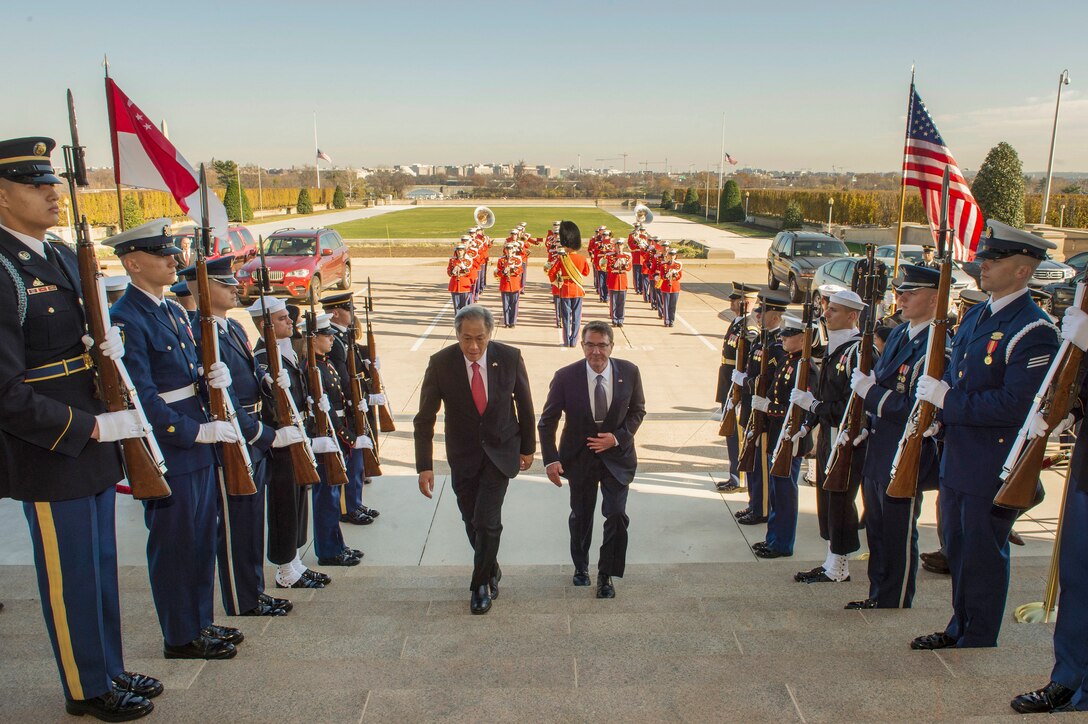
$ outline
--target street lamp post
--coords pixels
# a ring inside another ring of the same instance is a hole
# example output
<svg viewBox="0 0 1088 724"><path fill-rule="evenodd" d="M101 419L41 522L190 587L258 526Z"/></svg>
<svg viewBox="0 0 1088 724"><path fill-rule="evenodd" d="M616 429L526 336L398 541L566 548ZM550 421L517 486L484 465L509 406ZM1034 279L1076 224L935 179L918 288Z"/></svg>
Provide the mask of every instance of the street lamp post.
<svg viewBox="0 0 1088 724"><path fill-rule="evenodd" d="M1053 126L1045 188L1040 220L1039 224L1045 224L1052 178L1052 171L1054 159L1057 123L1062 87L1069 84L1069 78L1068 69L1062 71L1059 81Z"/></svg>
<svg viewBox="0 0 1088 724"><path fill-rule="evenodd" d="M828 202L829 211L828 214L828 228L827 233L830 235L832 232L832 216L834 201L833 197L829 197Z"/></svg>
<svg viewBox="0 0 1088 724"><path fill-rule="evenodd" d="M745 194L745 219L747 222L748 214L748 209L750 192L746 191Z"/></svg>
<svg viewBox="0 0 1088 724"><path fill-rule="evenodd" d="M1060 204L1060 213L1059 228L1064 228L1064 213L1066 206L1065 204Z"/></svg>

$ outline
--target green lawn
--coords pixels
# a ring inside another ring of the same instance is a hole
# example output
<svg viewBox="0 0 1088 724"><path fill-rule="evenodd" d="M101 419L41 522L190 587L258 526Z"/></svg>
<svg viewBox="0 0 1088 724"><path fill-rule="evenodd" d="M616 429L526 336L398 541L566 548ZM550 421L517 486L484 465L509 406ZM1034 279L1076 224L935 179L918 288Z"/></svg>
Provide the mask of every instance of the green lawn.
<svg viewBox="0 0 1088 724"><path fill-rule="evenodd" d="M421 208L392 212L371 218L342 223L332 227L346 239L425 238L457 238L475 223L471 213L475 207ZM527 222L529 232L535 237L543 237L554 221L559 219L570 220L578 224L585 240L592 236L597 226L605 225L612 230L614 235L626 237L632 227L608 213L592 207L500 207L491 208L496 216L496 224L488 231L492 238L506 238L510 229L522 222Z"/></svg>
<svg viewBox="0 0 1088 724"><path fill-rule="evenodd" d="M654 208L654 213L664 216L673 216L727 231L746 237L764 237L773 236L776 232L772 230L750 226L737 222L723 222L719 224L705 219L704 214L690 214L677 211L665 211Z"/></svg>

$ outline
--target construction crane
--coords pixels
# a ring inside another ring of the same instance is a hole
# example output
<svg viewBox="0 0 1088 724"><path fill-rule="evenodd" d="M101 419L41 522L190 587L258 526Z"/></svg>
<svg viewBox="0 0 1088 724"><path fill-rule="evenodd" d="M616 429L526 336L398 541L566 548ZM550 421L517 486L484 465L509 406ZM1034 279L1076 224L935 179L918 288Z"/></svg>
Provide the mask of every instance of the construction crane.
<svg viewBox="0 0 1088 724"><path fill-rule="evenodd" d="M615 157L603 158L598 158L594 161L613 161L622 159L623 163L623 173L626 174L627 172L627 159L630 154L626 153L622 153Z"/></svg>

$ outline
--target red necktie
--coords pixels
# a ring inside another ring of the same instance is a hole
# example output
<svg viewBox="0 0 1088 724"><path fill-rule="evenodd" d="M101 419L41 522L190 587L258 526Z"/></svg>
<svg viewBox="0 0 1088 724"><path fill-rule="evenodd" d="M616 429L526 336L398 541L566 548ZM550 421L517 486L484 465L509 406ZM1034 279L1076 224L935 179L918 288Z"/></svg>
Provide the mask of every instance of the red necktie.
<svg viewBox="0 0 1088 724"><path fill-rule="evenodd" d="M482 378L479 369L479 365L476 361L471 364L472 371L471 386L472 396L479 414L483 415L487 405L487 396Z"/></svg>

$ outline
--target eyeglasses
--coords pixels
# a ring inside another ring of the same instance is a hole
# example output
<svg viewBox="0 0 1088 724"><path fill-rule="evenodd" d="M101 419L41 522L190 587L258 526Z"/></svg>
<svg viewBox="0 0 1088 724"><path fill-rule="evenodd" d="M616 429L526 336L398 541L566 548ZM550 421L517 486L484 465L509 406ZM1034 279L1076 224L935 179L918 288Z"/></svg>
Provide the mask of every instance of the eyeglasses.
<svg viewBox="0 0 1088 724"><path fill-rule="evenodd" d="M607 343L593 343L581 342L582 346L587 349L591 350L602 351L606 351L614 345L611 342Z"/></svg>

